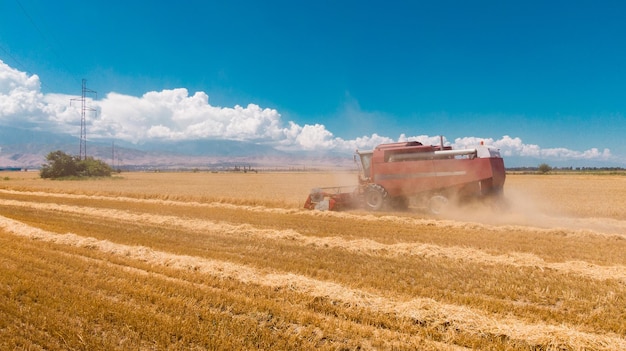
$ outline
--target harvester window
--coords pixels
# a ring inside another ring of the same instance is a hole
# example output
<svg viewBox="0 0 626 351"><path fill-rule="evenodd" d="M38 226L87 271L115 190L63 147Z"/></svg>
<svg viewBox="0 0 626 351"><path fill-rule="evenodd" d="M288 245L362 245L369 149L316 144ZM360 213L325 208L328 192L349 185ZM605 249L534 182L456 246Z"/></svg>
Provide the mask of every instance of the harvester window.
<svg viewBox="0 0 626 351"><path fill-rule="evenodd" d="M363 174L364 177L367 178L370 176L370 171L371 163L372 153L362 153L364 154L359 154L360 157Z"/></svg>

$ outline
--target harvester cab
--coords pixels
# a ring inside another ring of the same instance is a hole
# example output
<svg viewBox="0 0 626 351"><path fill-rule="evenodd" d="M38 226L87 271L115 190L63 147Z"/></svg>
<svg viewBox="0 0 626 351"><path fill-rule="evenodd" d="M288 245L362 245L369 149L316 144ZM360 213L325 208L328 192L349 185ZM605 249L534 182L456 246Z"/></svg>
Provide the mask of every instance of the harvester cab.
<svg viewBox="0 0 626 351"><path fill-rule="evenodd" d="M354 156L354 160L358 170L359 170L359 181L369 181L370 173L370 168L373 151L360 152L357 150Z"/></svg>

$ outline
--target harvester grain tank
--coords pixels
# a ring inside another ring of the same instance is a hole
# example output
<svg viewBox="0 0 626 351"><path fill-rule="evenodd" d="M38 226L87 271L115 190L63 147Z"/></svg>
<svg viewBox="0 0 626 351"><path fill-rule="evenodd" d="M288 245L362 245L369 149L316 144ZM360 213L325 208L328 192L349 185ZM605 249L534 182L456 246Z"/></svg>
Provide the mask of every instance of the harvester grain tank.
<svg viewBox="0 0 626 351"><path fill-rule="evenodd" d="M425 145L416 141L403 142L378 145L373 151L356 151L355 160L359 169L358 186L350 192L340 188L317 188L312 190L305 204L305 208L313 209L336 210L344 208L363 206L368 209L376 211L386 208L405 208L410 203L422 203L434 213L438 213L453 199L457 200L472 197L501 196L505 179L504 162L498 150L481 144L469 149L454 149L450 146L438 145Z"/></svg>

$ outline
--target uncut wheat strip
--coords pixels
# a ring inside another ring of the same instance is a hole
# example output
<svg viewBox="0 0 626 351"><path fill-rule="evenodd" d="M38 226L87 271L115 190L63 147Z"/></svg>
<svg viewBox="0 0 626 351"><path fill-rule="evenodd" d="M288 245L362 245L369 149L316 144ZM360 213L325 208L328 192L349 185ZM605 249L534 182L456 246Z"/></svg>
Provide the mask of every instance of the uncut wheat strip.
<svg viewBox="0 0 626 351"><path fill-rule="evenodd" d="M119 269L130 274L135 274L143 276L152 276L170 282L178 284L183 284L203 291L210 292L218 290L220 288L197 283L178 277L130 266L126 266L119 263L114 263L103 259L84 256L79 257L87 262L95 262ZM390 329L381 329L374 326L367 326L370 328L374 339L392 340L400 346L403 341L412 340L427 344L434 349L439 350L443 350L466 351L471 349L462 346L446 344L438 341L426 339L418 335L412 334L408 335L400 331L394 331ZM103 249L107 247L110 242L101 240L96 242L103 245L97 246L93 246L93 240L87 240L83 241L70 241L65 244L77 247L85 247L97 249L105 253L120 255L121 250L109 249L108 251ZM234 315L232 311L228 311L233 317L244 318L249 318L249 315L244 312L240 312L239 315ZM109 296L103 296L101 297L117 303L121 303L117 297ZM306 325L298 324L292 322L289 327L296 330ZM223 308L214 308L209 310L217 314L224 313ZM184 267L174 264L172 268L179 269L190 269L191 267ZM34 240L43 240L35 234L35 236L26 236ZM137 259L128 253L123 256L133 259ZM146 259L138 259L150 263L154 263ZM161 266L170 266L167 264L157 263ZM0 229L2 226L2 220L0 216ZM198 269L199 266L193 266L193 270ZM54 243L63 243L62 239ZM48 243L55 239L48 239ZM367 344L367 339L362 341ZM149 249L144 252L151 252ZM367 347L364 349L372 349Z"/></svg>
<svg viewBox="0 0 626 351"><path fill-rule="evenodd" d="M580 261L554 262L546 262L538 256L531 254L515 252L499 255L493 255L480 250L467 247L446 247L430 244L407 243L385 244L368 239L346 240L340 237L309 237L290 229L284 230L259 229L249 224L232 224L172 216L150 214L146 213L138 214L118 210L54 204L48 203L38 203L0 199L0 204L9 206L24 207L50 211L78 214L107 219L114 218L119 221L173 226L198 232L208 231L241 237L253 236L265 239L284 240L304 246L323 248L336 248L356 253L361 253L381 257L420 256L418 257L438 257L483 264L549 269L562 274L575 274L597 280L608 280L613 279L626 283L626 266L602 266Z"/></svg>
<svg viewBox="0 0 626 351"><path fill-rule="evenodd" d="M0 189L0 193L76 199L84 199L156 204L167 206L218 208L248 211L260 213L294 214L307 216L343 218L355 220L362 220L374 222L386 222L396 224L433 226L439 228L482 230L497 232L526 231L529 227L547 234L560 234L565 231L571 236L594 236L626 238L626 221L609 218L567 218L545 217L552 227L548 228L544 226L525 224L507 224L506 220L499 224L491 224L467 221L444 219L417 219L408 217L391 215L376 216L371 214L358 214L345 212L323 211L313 211L291 208L270 208L262 206L239 205L219 202L204 203L192 201L182 201L155 199L146 199L126 197L53 193L38 191L20 191L4 189Z"/></svg>
<svg viewBox="0 0 626 351"><path fill-rule="evenodd" d="M406 301L397 300L356 289L351 289L336 283L318 280L295 274L275 273L266 274L254 268L228 262L156 251L148 247L117 244L109 241L80 236L72 233L58 234L27 225L21 222L0 216L0 228L9 233L37 240L79 247L86 247L152 264L183 270L191 270L225 279L235 279L242 282L290 289L316 297L325 297L341 301L348 304L369 309L377 313L393 313L399 316L435 325L449 325L455 329L478 335L488 334L498 336L507 336L515 340L523 340L532 345L547 345L577 349L613 350L626 349L626 339L613 334L595 334L580 331L573 327L549 325L544 323L529 324L512 318L496 319L480 311L467 307L441 303L428 298L416 298Z"/></svg>

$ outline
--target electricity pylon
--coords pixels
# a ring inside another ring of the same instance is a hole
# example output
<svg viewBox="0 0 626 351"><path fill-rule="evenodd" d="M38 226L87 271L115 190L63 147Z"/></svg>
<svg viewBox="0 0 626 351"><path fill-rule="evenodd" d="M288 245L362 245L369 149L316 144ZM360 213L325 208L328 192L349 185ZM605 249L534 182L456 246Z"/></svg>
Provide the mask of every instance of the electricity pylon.
<svg viewBox="0 0 626 351"><path fill-rule="evenodd" d="M95 112L95 109L87 105L86 98L87 94L93 94L97 97L97 92L89 89L86 86L86 79L82 79L82 93L80 99L71 99L71 101L79 100L81 103L81 125L80 142L80 146L79 159L83 160L87 158L86 133L86 115L87 111Z"/></svg>

